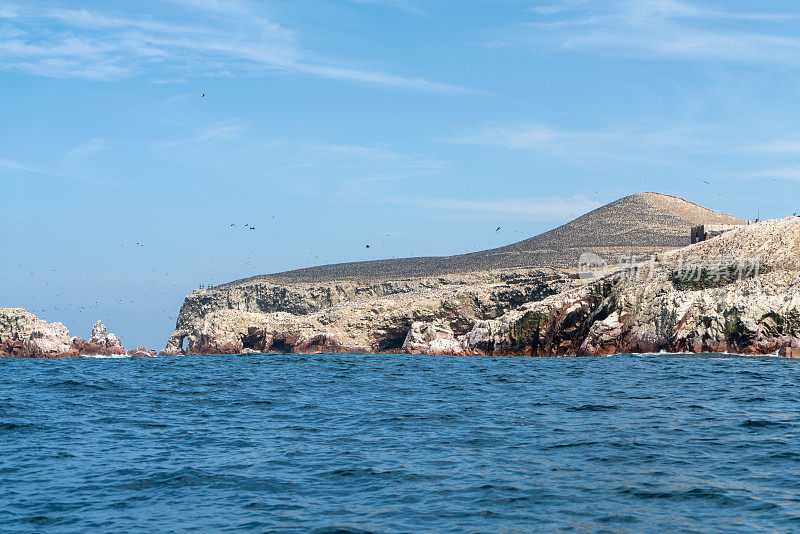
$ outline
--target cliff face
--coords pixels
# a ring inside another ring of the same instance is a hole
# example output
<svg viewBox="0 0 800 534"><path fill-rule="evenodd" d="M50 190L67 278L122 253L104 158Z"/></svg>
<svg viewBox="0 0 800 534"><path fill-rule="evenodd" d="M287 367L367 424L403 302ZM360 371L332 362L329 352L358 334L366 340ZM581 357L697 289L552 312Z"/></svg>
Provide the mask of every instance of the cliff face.
<svg viewBox="0 0 800 534"><path fill-rule="evenodd" d="M506 354L552 356L612 354L618 352L739 352L761 354L777 352L785 356L800 357L800 218L794 217L750 225L702 243L660 254L649 263L624 267L598 280L579 280L551 270L506 270L366 284L346 283L277 285L261 281L208 291L198 291L186 298L166 353L177 354L185 337L189 353L287 352L399 352L433 354Z"/></svg>
<svg viewBox="0 0 800 534"><path fill-rule="evenodd" d="M188 342L186 349L189 353L210 353L252 351L316 350L308 339L324 334L326 350L333 344L340 350L371 352L401 349L412 323L421 320L443 320L458 332L466 332L475 320L497 318L516 306L554 294L574 285L575 281L553 270L496 271L361 284L354 282L279 285L262 282L210 290L198 290L185 298L175 329L168 342L166 354L178 354L185 338Z"/></svg>

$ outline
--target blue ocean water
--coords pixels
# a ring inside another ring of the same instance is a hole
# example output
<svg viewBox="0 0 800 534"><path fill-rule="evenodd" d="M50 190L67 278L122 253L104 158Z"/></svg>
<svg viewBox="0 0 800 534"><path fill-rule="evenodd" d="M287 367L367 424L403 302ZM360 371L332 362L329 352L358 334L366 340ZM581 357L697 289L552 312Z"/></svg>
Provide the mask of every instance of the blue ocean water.
<svg viewBox="0 0 800 534"><path fill-rule="evenodd" d="M339 354L218 356L142 359L0 360L0 532L527 532L547 530L629 532L800 531L800 362L772 358L629 356L602 358L501 358Z"/></svg>

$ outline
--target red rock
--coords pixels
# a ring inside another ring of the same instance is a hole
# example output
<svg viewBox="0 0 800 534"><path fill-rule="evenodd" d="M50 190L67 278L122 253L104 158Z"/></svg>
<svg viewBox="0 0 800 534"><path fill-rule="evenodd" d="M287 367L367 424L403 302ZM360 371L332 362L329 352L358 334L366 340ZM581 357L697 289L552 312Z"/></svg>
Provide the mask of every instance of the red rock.
<svg viewBox="0 0 800 534"><path fill-rule="evenodd" d="M131 357L155 357L157 353L153 350L148 350L144 347L140 345L128 351L127 355Z"/></svg>
<svg viewBox="0 0 800 534"><path fill-rule="evenodd" d="M784 347L779 350L779 355L783 357L790 358L800 358L800 348L790 346Z"/></svg>

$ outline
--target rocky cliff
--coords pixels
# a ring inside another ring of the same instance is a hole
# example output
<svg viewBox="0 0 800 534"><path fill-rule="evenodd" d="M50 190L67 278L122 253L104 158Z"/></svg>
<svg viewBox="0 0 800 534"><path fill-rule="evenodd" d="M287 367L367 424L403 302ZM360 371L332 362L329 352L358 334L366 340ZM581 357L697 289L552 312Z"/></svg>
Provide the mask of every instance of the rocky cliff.
<svg viewBox="0 0 800 534"><path fill-rule="evenodd" d="M209 290L197 290L186 298L180 311L175 332L170 336L165 353L180 354L185 339L187 353L207 353L268 352L331 350L362 352L401 351L411 325L419 321L444 321L454 332L465 333L475 320L496 318L518 306L559 292L577 283L574 279L550 269L527 270L502 270L436 277L385 281L373 283L343 282L282 285L259 281Z"/></svg>
<svg viewBox="0 0 800 534"><path fill-rule="evenodd" d="M125 350L119 337L109 332L100 320L95 323L88 341L78 337L71 337L67 328L61 322L50 323L21 308L0 308L0 357L49 358L76 357L84 355L116 355L149 356L155 355L154 351L147 351L142 347L138 347L129 352Z"/></svg>
<svg viewBox="0 0 800 534"><path fill-rule="evenodd" d="M370 283L346 282L278 284L259 279L196 292L186 298L165 353L181 354L184 339L188 353L294 352L400 352L429 354L604 355L619 352L736 352L800 356L800 218L794 217L750 225L698 244L653 255L650 262L618 266L597 280L584 280L550 269L505 269L429 278L411 278Z"/></svg>

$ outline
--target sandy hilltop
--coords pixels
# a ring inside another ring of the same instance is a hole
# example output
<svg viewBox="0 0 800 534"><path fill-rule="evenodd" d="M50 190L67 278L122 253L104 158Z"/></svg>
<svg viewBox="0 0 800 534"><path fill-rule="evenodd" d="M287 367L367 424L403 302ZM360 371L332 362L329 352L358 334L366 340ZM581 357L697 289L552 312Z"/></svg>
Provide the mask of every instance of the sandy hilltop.
<svg viewBox="0 0 800 534"><path fill-rule="evenodd" d="M478 355L521 355L544 356L605 355L622 352L730 352L800 357L800 217L750 223L677 197L655 193L642 193L617 200L550 231L504 247L458 256L385 260L328 265L234 281L211 289L198 289L186 297L163 355L202 354L349 352ZM90 342L70 337L61 323L45 323L21 309L0 308L0 355L50 357L94 353L124 354L121 343L93 331ZM719 236L690 246L690 228L698 224L736 227ZM591 272L578 272L579 261L588 252L597 260ZM139 346L132 354L149 354Z"/></svg>

